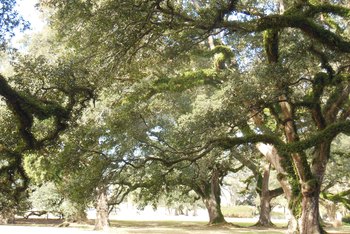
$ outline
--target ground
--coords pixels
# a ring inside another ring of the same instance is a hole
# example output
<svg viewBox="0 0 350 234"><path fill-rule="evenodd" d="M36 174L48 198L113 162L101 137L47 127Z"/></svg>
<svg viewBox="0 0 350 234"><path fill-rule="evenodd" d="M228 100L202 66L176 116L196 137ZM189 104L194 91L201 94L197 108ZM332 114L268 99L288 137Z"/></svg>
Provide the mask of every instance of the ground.
<svg viewBox="0 0 350 234"><path fill-rule="evenodd" d="M104 233L119 234L212 234L216 233L225 234L239 233L250 234L259 234L263 233L268 234L280 234L285 233L285 229L282 227L284 222L278 223L277 228L271 228L267 229L261 228L251 228L243 227L239 228L234 226L228 225L219 227L206 225L205 221L192 220L188 220L189 217L178 217L172 220L157 220L153 221L145 220L113 220L111 223L112 226L109 231ZM92 223L83 225L79 224L72 224L68 227L62 228L56 226L63 221L55 219L31 219L27 220L19 219L15 225L0 225L0 233L9 234L25 233L28 234L59 234L63 233L68 234L94 234L103 233L94 231ZM350 226L345 225L336 229L330 228L328 229L329 233L338 234L350 234ZM242 219L227 219L229 221L242 226L252 225L254 220Z"/></svg>

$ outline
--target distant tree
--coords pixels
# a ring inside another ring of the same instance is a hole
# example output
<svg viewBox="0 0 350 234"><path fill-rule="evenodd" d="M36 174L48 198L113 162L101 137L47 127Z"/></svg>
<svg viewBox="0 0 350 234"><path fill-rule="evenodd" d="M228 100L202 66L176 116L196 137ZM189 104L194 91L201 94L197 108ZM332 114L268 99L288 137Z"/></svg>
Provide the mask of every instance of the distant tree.
<svg viewBox="0 0 350 234"><path fill-rule="evenodd" d="M328 220L336 225L339 221L336 216L336 212L339 211L339 207L343 207L349 211L350 211L350 199L349 180L350 174L348 169L350 165L349 156L350 158L349 143L349 137L345 135L340 135L334 141L332 147L331 155L325 176L324 183L322 187L321 198L323 203L320 203L326 207Z"/></svg>

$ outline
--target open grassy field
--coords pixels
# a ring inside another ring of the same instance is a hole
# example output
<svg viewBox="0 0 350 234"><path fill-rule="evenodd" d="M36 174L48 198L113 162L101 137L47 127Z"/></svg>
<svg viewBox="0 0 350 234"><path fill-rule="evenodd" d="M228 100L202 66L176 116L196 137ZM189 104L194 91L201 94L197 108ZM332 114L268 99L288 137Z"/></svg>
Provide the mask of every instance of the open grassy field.
<svg viewBox="0 0 350 234"><path fill-rule="evenodd" d="M219 226L207 226L205 221L201 221L159 220L155 221L137 220L115 220L111 221L111 227L109 231L104 233L126 234L212 234L216 233L225 234L239 233L250 234L260 234L264 233L269 234L280 234L285 233L285 228L281 227L273 228L266 228L248 227L254 223L252 223L242 219L242 222L237 222L237 218L234 223L243 227L238 227L233 225ZM68 234L72 234L103 233L94 231L93 230L92 219L90 224L79 225L77 224L72 224L68 227L62 228L56 226L61 222L58 220L31 219L29 220L18 220L16 225L4 225L0 226L0 234L7 234L23 233L30 234L59 234L63 233ZM338 234L350 234L350 226L344 225L342 227L334 229L335 228L328 228L329 233Z"/></svg>

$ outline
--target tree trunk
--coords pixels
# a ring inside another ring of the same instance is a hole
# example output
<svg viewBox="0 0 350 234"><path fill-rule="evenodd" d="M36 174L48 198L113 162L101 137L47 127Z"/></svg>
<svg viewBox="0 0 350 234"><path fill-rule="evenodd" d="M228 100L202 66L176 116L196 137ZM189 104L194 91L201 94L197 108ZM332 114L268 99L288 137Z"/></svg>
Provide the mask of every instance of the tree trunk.
<svg viewBox="0 0 350 234"><path fill-rule="evenodd" d="M256 144L257 149L263 154L266 159L274 168L276 170L278 174L277 178L280 184L286 198L289 204L292 200L292 188L290 184L287 179L287 173L283 167L281 162L283 161L277 150L273 145L261 143L257 143L259 144ZM299 233L299 224L291 209L289 209L290 217L288 223L288 228L287 233L290 234L294 234Z"/></svg>
<svg viewBox="0 0 350 234"><path fill-rule="evenodd" d="M71 216L69 221L79 223L83 223L87 221L88 220L87 215L87 213L85 211L85 207L79 207L77 210L77 212Z"/></svg>
<svg viewBox="0 0 350 234"><path fill-rule="evenodd" d="M204 198L203 201L207 209L209 216L209 225L215 225L227 223L222 213L221 209L220 204L214 197L210 196L211 197Z"/></svg>
<svg viewBox="0 0 350 234"><path fill-rule="evenodd" d="M319 198L318 194L316 194L312 196L303 196L302 203L302 213L299 223L300 221L300 228L301 226L300 233L303 234L320 234L325 233L325 232L321 226L319 211Z"/></svg>
<svg viewBox="0 0 350 234"><path fill-rule="evenodd" d="M319 234L326 233L323 229L321 225L320 215L319 210L319 198L321 186L325 172L327 163L330 153L330 142L326 142L319 145L315 148L311 170L314 179L307 181L302 182L302 210L301 217L299 221L300 225L300 234Z"/></svg>
<svg viewBox="0 0 350 234"><path fill-rule="evenodd" d="M97 189L97 198L96 211L95 230L108 230L109 228L109 222L108 217L109 215L108 210L107 189L104 187L102 187Z"/></svg>
<svg viewBox="0 0 350 234"><path fill-rule="evenodd" d="M260 197L260 210L259 219L256 225L257 226L263 226L265 227L274 226L271 220L270 211L271 213L271 204L270 204L272 197L270 196L269 185L269 178L270 174L271 164L269 166L265 166L262 180L261 185L262 186L257 186L260 191L258 191L258 193Z"/></svg>
<svg viewBox="0 0 350 234"><path fill-rule="evenodd" d="M269 196L263 195L260 198L260 211L258 223L255 225L260 226L269 227L274 226L274 225L271 220L271 214L270 216L271 208L270 201L271 203L271 201Z"/></svg>
<svg viewBox="0 0 350 234"><path fill-rule="evenodd" d="M206 181L202 181L202 184L198 187L201 188L196 191L201 197L207 209L209 216L209 225L216 225L225 224L227 223L222 213L221 208L221 200L220 196L221 196L220 184L219 171L215 169L214 168L213 173L210 182Z"/></svg>

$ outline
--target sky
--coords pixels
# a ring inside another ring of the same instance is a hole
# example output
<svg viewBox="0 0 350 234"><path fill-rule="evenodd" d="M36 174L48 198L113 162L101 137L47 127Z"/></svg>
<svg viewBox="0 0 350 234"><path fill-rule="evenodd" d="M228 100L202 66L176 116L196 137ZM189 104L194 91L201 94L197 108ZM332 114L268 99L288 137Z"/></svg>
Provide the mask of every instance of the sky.
<svg viewBox="0 0 350 234"><path fill-rule="evenodd" d="M44 26L45 24L42 18L41 17L41 13L35 8L35 4L39 3L38 2L38 0L17 0L17 6L16 8L19 13L20 14L21 14L23 18L31 23L31 29L36 32L41 30Z"/></svg>
<svg viewBox="0 0 350 234"><path fill-rule="evenodd" d="M25 31L26 32L20 32L17 28L15 31L15 36L12 40L12 41L16 48L20 42L19 42L24 35L29 33L33 33L41 31L44 27L45 26L45 22L41 16L41 15L40 11L35 8L35 4L38 3L38 0L17 0L17 4L16 9L21 16L26 20L30 22L30 29Z"/></svg>

